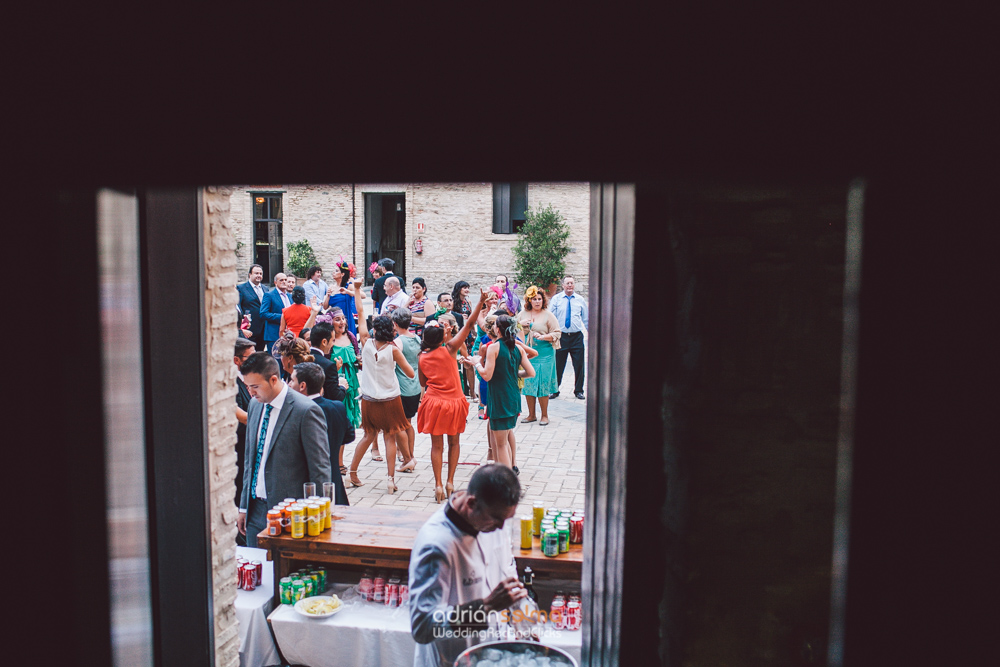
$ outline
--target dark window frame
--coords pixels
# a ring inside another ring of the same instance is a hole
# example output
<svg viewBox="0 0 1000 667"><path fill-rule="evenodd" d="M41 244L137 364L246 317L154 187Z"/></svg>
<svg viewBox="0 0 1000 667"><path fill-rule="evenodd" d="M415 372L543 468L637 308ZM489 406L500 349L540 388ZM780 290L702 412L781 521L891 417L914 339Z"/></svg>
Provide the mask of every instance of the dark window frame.
<svg viewBox="0 0 1000 667"><path fill-rule="evenodd" d="M515 234L519 232L525 221L524 217L517 217L512 211L513 203L523 199L525 211L528 207L528 182L510 182L508 183L493 183L492 229L492 234L504 235Z"/></svg>

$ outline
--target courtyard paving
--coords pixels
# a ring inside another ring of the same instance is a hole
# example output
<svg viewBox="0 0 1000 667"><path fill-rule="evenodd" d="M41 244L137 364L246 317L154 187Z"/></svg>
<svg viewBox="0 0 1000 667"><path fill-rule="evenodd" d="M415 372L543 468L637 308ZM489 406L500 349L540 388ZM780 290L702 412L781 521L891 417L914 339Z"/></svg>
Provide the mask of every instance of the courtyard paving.
<svg viewBox="0 0 1000 667"><path fill-rule="evenodd" d="M573 394L574 378L572 363L568 361L560 389L560 397L549 401L549 425L541 426L536 422L528 424L518 423L515 429L516 447L516 464L519 468L523 494L517 514L529 513L534 502L540 500L548 507L585 510L585 462L586 400L577 400ZM383 506L430 512L441 506L434 499L434 481L430 458L430 436L417 433L415 444L416 470L411 473L396 473L395 478L398 490L394 495L386 492L386 462L372 461L370 448L359 468L358 475L365 486L352 488L346 478L348 498L353 506ZM478 404L470 401L469 416L465 431L461 436L460 462L455 477L455 489L463 489L479 465L485 464L488 449L486 436L488 421L477 419ZM349 464L354 451L350 443L345 449L345 463ZM447 462L447 445L446 441L442 479L446 480ZM361 440L364 431L358 429L355 444ZM385 457L385 449L380 437L380 453ZM522 396L522 415L527 413Z"/></svg>

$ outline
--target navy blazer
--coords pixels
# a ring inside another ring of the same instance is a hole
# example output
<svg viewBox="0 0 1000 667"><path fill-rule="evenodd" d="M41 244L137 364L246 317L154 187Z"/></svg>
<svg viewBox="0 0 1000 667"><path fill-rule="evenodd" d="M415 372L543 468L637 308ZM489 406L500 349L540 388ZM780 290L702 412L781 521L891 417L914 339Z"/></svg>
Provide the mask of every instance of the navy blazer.
<svg viewBox="0 0 1000 667"><path fill-rule="evenodd" d="M334 401L321 397L317 397L312 400L323 410L327 424L330 453L330 464L332 481L335 485L335 504L344 505L350 505L347 496L339 466L339 450L342 445L350 444L355 438L355 431L347 415L346 408L341 401Z"/></svg>
<svg viewBox="0 0 1000 667"><path fill-rule="evenodd" d="M285 306L281 298L279 290L273 289L266 292L260 308L260 319L264 321L263 338L264 341L277 341L279 337L280 319L281 321L282 311ZM290 294L289 296L289 303L291 303Z"/></svg>
<svg viewBox="0 0 1000 667"><path fill-rule="evenodd" d="M324 370L325 378L323 390L323 397L333 401L340 401L344 400L346 393L339 383L339 372L335 362L324 356L319 348L311 347L310 352L314 357L314 362L321 366Z"/></svg>
<svg viewBox="0 0 1000 667"><path fill-rule="evenodd" d="M239 306L242 313L251 315L251 323L250 330L252 334L252 340L256 342L260 342L264 340L263 336L264 330L264 321L260 314L261 302L249 281L236 285L239 296ZM261 286L265 294L265 299L268 292L268 288L262 284Z"/></svg>

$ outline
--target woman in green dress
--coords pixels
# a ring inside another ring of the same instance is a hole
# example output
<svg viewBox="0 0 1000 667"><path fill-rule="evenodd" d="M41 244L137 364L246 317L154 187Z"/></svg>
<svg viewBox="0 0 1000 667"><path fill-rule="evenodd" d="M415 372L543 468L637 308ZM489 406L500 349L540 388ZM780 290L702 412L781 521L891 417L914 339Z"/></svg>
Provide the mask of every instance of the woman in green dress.
<svg viewBox="0 0 1000 667"><path fill-rule="evenodd" d="M521 407L520 393L517 386L518 377L533 378L535 372L526 352L517 345L516 337L518 329L517 321L506 315L500 315L495 322L496 329L500 336L499 341L487 346L485 365L468 357L463 357L463 363L474 368L489 385L487 395L489 429L493 432L497 461L509 467L513 466L511 450L508 440L508 433L514 426Z"/></svg>
<svg viewBox="0 0 1000 667"><path fill-rule="evenodd" d="M359 357L357 340L347 328L347 320L343 310L339 308L335 308L331 311L333 315L334 341L330 355L331 360L337 362L339 372L347 380L348 386L344 400L346 411L351 424L356 428L360 427L361 423L359 382L357 364ZM343 475L347 472L342 458L344 449L340 449L341 458L339 462Z"/></svg>
<svg viewBox="0 0 1000 667"><path fill-rule="evenodd" d="M541 413L539 425L543 426L549 423L547 412L549 396L558 390L555 363L555 350L558 349L561 332L559 324L555 317L548 309L548 296L534 285L525 290L524 309L520 312L518 319L527 344L539 352L538 357L533 360L536 373L534 378L525 380L523 391L527 405L528 414L522 423L536 422L535 404L537 399Z"/></svg>

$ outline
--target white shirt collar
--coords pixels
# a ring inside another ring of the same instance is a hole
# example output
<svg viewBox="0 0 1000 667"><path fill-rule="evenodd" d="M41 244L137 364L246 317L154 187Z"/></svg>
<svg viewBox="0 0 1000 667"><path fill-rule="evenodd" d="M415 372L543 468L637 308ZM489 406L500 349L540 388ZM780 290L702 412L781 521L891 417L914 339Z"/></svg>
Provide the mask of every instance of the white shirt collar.
<svg viewBox="0 0 1000 667"><path fill-rule="evenodd" d="M286 399L289 388L285 382L281 382L282 388L277 396L269 403L272 407L272 411L281 409Z"/></svg>

